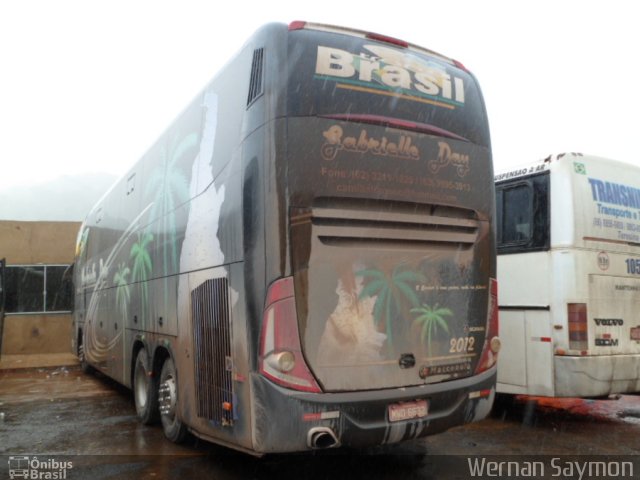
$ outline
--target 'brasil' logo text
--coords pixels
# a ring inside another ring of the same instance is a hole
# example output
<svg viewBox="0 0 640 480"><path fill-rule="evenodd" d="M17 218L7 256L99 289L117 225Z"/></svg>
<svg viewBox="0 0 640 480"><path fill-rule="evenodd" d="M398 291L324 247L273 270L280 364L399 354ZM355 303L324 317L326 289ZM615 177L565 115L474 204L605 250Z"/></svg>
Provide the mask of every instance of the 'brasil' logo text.
<svg viewBox="0 0 640 480"><path fill-rule="evenodd" d="M458 77L452 77L440 63L409 54L403 54L394 49L373 45L363 46L374 55L363 53L357 55L341 49L318 46L315 74L320 76L346 82L340 87L356 90L365 90L375 94L377 90L394 90L401 89L425 99L431 103L443 107L452 108L465 103L464 80Z"/></svg>

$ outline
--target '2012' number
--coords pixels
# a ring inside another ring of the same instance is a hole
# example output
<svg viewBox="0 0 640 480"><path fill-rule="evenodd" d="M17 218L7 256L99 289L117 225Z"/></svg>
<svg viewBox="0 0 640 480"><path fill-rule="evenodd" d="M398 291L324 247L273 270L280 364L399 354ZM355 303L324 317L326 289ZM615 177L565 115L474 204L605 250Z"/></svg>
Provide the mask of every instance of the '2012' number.
<svg viewBox="0 0 640 480"><path fill-rule="evenodd" d="M472 352L474 351L475 339L474 337L466 337L450 338L450 348L449 353L457 353Z"/></svg>
<svg viewBox="0 0 640 480"><path fill-rule="evenodd" d="M632 274L640 275L640 259L639 259L630 258L625 260L625 262L627 266L627 273Z"/></svg>

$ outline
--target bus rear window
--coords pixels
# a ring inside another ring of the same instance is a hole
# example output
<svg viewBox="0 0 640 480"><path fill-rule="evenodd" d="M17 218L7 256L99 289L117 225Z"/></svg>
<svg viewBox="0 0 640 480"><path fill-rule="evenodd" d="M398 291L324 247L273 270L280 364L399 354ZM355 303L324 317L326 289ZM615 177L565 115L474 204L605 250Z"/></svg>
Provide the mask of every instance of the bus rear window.
<svg viewBox="0 0 640 480"><path fill-rule="evenodd" d="M412 50L398 48L372 40L341 34L305 30L290 32L289 49L288 116L323 116L340 114L361 117L365 115L390 117L418 124L429 125L439 130L449 132L482 146L489 146L489 133L483 101L475 79L469 73L442 59Z"/></svg>
<svg viewBox="0 0 640 480"><path fill-rule="evenodd" d="M497 249L500 254L547 250L550 244L549 185L549 174L545 173L513 181L501 182L496 185L497 241Z"/></svg>
<svg viewBox="0 0 640 480"><path fill-rule="evenodd" d="M531 186L524 184L503 190L502 208L502 237L501 239L503 243L524 243L528 242L531 236L532 205L531 192Z"/></svg>

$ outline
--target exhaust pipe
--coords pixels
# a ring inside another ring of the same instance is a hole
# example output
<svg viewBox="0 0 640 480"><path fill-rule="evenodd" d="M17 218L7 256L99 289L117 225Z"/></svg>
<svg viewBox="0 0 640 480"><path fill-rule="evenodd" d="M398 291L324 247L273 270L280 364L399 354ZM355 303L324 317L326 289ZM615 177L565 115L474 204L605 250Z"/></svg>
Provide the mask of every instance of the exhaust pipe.
<svg viewBox="0 0 640 480"><path fill-rule="evenodd" d="M340 444L332 429L325 427L316 427L309 430L307 437L307 443L310 448L317 449L324 449L333 448L339 446Z"/></svg>

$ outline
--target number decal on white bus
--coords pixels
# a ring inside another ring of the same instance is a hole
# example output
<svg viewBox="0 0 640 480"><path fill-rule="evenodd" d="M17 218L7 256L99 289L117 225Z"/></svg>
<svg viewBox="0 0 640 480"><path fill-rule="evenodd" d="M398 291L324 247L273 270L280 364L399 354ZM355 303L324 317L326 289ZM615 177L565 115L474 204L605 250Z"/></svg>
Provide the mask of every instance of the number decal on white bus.
<svg viewBox="0 0 640 480"><path fill-rule="evenodd" d="M625 261L627 268L627 273L631 274L640 275L640 259L629 258L625 260Z"/></svg>

